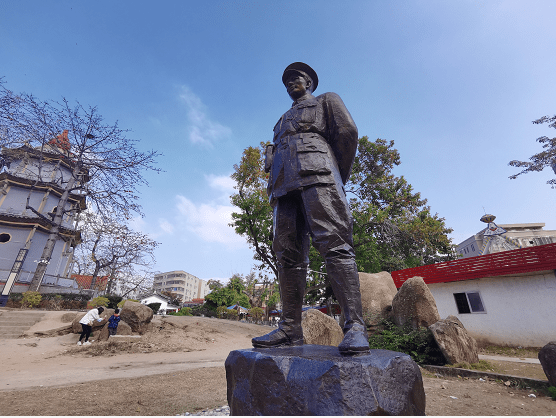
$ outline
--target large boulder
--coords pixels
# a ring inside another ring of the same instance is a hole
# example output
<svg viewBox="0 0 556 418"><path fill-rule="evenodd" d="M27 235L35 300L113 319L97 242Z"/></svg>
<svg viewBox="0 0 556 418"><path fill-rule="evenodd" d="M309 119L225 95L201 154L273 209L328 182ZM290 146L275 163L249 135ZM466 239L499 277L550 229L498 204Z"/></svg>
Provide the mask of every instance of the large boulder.
<svg viewBox="0 0 556 418"><path fill-rule="evenodd" d="M370 274L368 273L359 272L360 292L361 296L363 319L370 332L375 329L382 319L390 318L392 309L392 301L397 292L395 284L390 273L383 271L384 272ZM344 324L343 311L340 317L340 327Z"/></svg>
<svg viewBox="0 0 556 418"><path fill-rule="evenodd" d="M303 346L266 349L248 349L231 351L225 363L227 386L227 398L231 416L270 415L276 416L291 415L340 415L425 415L425 395L421 373L416 363L406 354L384 350L371 350L369 354L353 356L342 356L337 347L308 345Z"/></svg>
<svg viewBox="0 0 556 418"><path fill-rule="evenodd" d="M543 369L546 376L551 386L556 386L556 341L552 341L545 345L539 352L538 357Z"/></svg>
<svg viewBox="0 0 556 418"><path fill-rule="evenodd" d="M67 323L69 322L73 322L76 317L78 314L74 312L68 312L64 314L63 314L61 318L61 322Z"/></svg>
<svg viewBox="0 0 556 418"><path fill-rule="evenodd" d="M150 323L154 315L153 310L149 307L138 302L128 301L124 303L120 314L121 320L125 321L131 328L134 332L143 333L150 328L148 324Z"/></svg>
<svg viewBox="0 0 556 418"><path fill-rule="evenodd" d="M395 295L392 301L392 318L397 325L403 325L410 321L413 328L428 327L437 322L440 318L434 297L425 283L422 277L413 277L406 281Z"/></svg>
<svg viewBox="0 0 556 418"><path fill-rule="evenodd" d="M107 323L109 318L114 314L114 309L105 308L103 312L99 317L103 320L100 322L95 321L93 324L93 332L99 330ZM75 317L72 323L72 332L80 334L82 331L82 327L79 322L87 313L78 313Z"/></svg>
<svg viewBox="0 0 556 418"><path fill-rule="evenodd" d="M306 344L324 345L333 346L338 346L343 339L344 335L342 329L336 321L331 317L323 313L316 309L310 309L302 313L302 323L304 342Z"/></svg>
<svg viewBox="0 0 556 418"><path fill-rule="evenodd" d="M429 327L436 341L446 360L450 364L455 364L464 362L471 364L479 362L478 351L478 347L476 341L466 330L461 322L457 317L450 315L446 319L438 321Z"/></svg>
<svg viewBox="0 0 556 418"><path fill-rule="evenodd" d="M130 326L124 321L120 320L117 330L117 335L132 335L132 330ZM108 341L110 336L109 333L108 327L109 323L106 323L102 329L98 337L99 341Z"/></svg>

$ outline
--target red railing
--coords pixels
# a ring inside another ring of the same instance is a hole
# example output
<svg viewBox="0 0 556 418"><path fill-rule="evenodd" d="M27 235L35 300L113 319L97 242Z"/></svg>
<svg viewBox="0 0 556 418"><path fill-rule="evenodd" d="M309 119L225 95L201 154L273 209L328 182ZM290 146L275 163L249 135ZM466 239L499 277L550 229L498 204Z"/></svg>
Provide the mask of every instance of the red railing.
<svg viewBox="0 0 556 418"><path fill-rule="evenodd" d="M552 270L556 269L556 243L549 244L478 256L452 261L395 271L391 273L397 289L409 278L417 276L423 277L425 283L437 283L513 274L540 271Z"/></svg>

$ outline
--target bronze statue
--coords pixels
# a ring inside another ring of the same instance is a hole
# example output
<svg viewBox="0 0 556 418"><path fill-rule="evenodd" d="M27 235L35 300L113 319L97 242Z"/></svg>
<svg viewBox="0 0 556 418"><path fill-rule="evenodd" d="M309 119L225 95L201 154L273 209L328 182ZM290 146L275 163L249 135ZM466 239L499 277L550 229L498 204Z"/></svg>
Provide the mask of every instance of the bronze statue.
<svg viewBox="0 0 556 418"><path fill-rule="evenodd" d="M275 126L273 144L267 147L265 170L270 173L267 191L273 208L273 247L278 263L278 278L282 303L282 318L278 329L263 336L252 339L253 347L260 348L303 345L303 334L301 324L302 306L306 281L310 240L325 260L328 280L344 314L344 338L339 347L340 353L351 354L369 351L366 327L362 317L360 289L352 236L352 218L343 187L349 177L358 144L357 127L340 97L334 93L326 93L316 97L312 94L319 84L316 72L306 64L297 62L288 66L283 73L282 80L293 102L292 107L283 115Z"/></svg>

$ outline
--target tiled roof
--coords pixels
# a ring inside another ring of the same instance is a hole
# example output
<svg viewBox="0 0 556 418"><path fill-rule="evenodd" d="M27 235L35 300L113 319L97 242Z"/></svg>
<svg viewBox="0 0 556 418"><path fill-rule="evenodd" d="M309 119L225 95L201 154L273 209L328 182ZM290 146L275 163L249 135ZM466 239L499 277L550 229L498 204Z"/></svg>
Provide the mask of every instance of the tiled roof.
<svg viewBox="0 0 556 418"><path fill-rule="evenodd" d="M556 270L556 243L506 251L429 265L395 271L391 273L392 277L397 288L400 288L407 279L417 276L422 277L427 284L438 283L498 276L541 271Z"/></svg>

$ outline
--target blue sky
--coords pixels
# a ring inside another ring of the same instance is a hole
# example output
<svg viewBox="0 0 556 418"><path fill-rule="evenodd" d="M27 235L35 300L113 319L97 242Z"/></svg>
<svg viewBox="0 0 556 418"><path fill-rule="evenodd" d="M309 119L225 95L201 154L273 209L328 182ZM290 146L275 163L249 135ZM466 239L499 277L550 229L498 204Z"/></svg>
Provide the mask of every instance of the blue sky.
<svg viewBox="0 0 556 418"><path fill-rule="evenodd" d="M253 264L252 252L229 226L231 182L229 177L244 148L271 139L273 125L292 104L280 80L284 68L293 61L304 61L313 67L319 75L318 95L331 90L342 96L362 135L394 141L403 163L395 170L412 184L454 231L452 238L457 244L484 227L479 218L486 212L496 215L498 223L546 222L546 229L556 229L555 210L556 192L545 182L555 175L548 170L511 180L507 178L518 170L507 165L511 159L525 160L542 149L535 139L541 135L554 136L554 130L530 121L556 112L556 92L553 18L556 14L556 1L271 1L166 1L154 2L121 0L88 2L64 1L16 1L0 3L0 73L10 90L31 93L42 99L69 99L97 107L106 120L134 130L130 136L141 140L140 148L162 151L158 164L166 172L146 176L151 187L142 189L141 201L146 217L134 219L133 225L161 242L157 255L157 271L184 270L203 279L218 278L224 281L234 273L248 274Z"/></svg>

